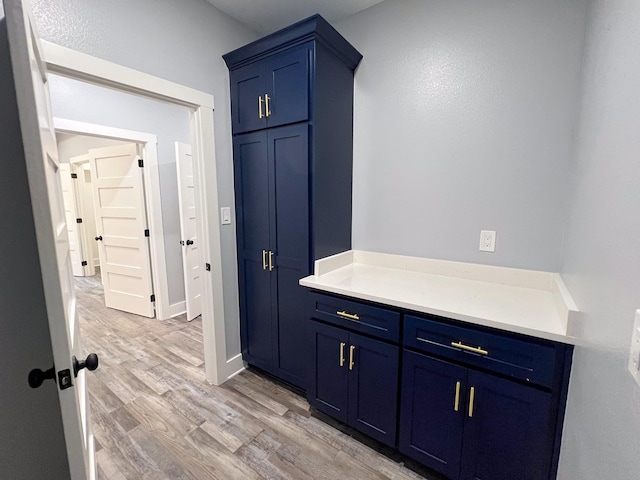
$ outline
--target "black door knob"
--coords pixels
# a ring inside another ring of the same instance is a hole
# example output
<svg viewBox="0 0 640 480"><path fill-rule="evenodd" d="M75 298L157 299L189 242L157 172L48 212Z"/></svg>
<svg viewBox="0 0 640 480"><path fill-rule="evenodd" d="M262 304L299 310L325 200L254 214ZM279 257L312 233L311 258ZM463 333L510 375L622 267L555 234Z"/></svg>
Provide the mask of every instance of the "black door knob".
<svg viewBox="0 0 640 480"><path fill-rule="evenodd" d="M187 246L195 244L194 243L194 241L192 240L187 240L186 243Z"/></svg>
<svg viewBox="0 0 640 480"><path fill-rule="evenodd" d="M73 366L74 372L74 376L77 377L78 373L81 369L86 368L91 371L93 371L97 369L99 365L99 361L98 356L94 353L92 353L87 356L86 360L82 360L78 361L75 356L72 359Z"/></svg>
<svg viewBox="0 0 640 480"><path fill-rule="evenodd" d="M97 236L95 237L94 237L96 241L102 241L103 239L103 237L101 236Z"/></svg>
<svg viewBox="0 0 640 480"><path fill-rule="evenodd" d="M184 246L185 244L185 243L182 239L180 242L180 245Z"/></svg>
<svg viewBox="0 0 640 480"><path fill-rule="evenodd" d="M46 371L43 371L39 369L34 369L29 372L28 377L28 383L31 388L36 388L40 387L45 380L50 379L55 379L55 371L53 367Z"/></svg>

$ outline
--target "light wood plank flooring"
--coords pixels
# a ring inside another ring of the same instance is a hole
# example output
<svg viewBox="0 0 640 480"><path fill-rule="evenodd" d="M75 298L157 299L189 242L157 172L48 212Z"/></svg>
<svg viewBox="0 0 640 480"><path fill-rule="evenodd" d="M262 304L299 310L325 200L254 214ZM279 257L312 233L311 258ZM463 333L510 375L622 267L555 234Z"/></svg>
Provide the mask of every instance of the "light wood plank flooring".
<svg viewBox="0 0 640 480"><path fill-rule="evenodd" d="M79 312L85 353L98 353L100 364L98 370L88 373L89 390L99 479L216 479L221 480L248 479L351 479L393 480L426 478L405 467L398 456L393 460L355 439L312 415L306 399L252 371L243 372L220 387L211 386L204 380L202 330L201 320L186 322L184 316L163 322L105 308L99 277L76 279Z"/></svg>

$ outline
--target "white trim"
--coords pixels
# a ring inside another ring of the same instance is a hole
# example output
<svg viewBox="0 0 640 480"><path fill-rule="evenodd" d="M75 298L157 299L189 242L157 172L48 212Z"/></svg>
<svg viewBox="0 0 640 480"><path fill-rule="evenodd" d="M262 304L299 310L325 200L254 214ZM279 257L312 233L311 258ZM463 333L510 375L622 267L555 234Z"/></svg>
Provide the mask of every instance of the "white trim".
<svg viewBox="0 0 640 480"><path fill-rule="evenodd" d="M156 297L155 306L157 319L164 320L171 318L169 300L168 278L166 263L161 201L159 173L157 150L157 136L153 134L116 128L59 118L54 118L54 126L57 132L88 135L143 144L143 158L145 163L144 176L145 200L147 212L147 221L151 234L149 238L150 248L150 256L153 285L153 291Z"/></svg>
<svg viewBox="0 0 640 480"><path fill-rule="evenodd" d="M170 318L174 318L175 317L183 314L186 313L186 301L183 301L169 305L169 312Z"/></svg>
<svg viewBox="0 0 640 480"><path fill-rule="evenodd" d="M227 374L227 380L237 375L246 369L246 365L242 359L242 354L238 354L232 358L227 361L227 372L234 372Z"/></svg>
<svg viewBox="0 0 640 480"><path fill-rule="evenodd" d="M194 173L196 188L206 201L196 196L196 207L198 218L202 219L200 226L203 250L202 261L211 265L210 275L204 275L202 298L202 316L205 366L206 378L210 382L218 386L228 379L229 375L236 372L237 356L227 361L225 329L224 284L222 278L220 225L218 220L217 170L214 145L213 96L139 72L47 42L43 42L43 55L49 71L120 90L187 106L193 109L191 118ZM229 344L239 344L239 338L230 338ZM228 288L238 288L233 284ZM239 321L236 315L232 320Z"/></svg>
<svg viewBox="0 0 640 480"><path fill-rule="evenodd" d="M144 95L150 97L166 100L188 106L201 106L214 109L213 96L209 94L128 68L78 51L42 40L42 49L48 71L97 84Z"/></svg>

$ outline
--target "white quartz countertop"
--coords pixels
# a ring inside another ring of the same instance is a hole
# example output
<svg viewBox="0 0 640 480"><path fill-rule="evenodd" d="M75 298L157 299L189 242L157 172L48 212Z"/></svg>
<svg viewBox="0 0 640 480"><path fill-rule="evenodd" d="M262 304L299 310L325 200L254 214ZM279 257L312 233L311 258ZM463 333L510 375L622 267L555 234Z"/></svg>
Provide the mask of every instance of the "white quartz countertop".
<svg viewBox="0 0 640 480"><path fill-rule="evenodd" d="M578 311L559 274L555 273L419 258L359 251L349 251L316 261L314 274L300 280L300 285L314 289L430 314L441 316L470 323L570 344L576 343L573 334Z"/></svg>

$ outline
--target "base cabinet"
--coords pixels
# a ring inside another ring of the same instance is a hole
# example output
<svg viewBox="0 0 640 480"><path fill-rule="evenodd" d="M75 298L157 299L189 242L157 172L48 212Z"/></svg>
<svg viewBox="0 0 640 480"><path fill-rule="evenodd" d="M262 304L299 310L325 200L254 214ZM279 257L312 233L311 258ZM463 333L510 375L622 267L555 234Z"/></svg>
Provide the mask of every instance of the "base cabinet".
<svg viewBox="0 0 640 480"><path fill-rule="evenodd" d="M553 438L552 394L544 391L417 353L405 350L403 356L402 396L399 441L400 451L454 480L538 480L549 479Z"/></svg>
<svg viewBox="0 0 640 480"><path fill-rule="evenodd" d="M399 347L316 321L311 321L313 341L313 376L308 389L308 398L313 407L363 432L385 444L395 446L396 432L399 353Z"/></svg>
<svg viewBox="0 0 640 480"><path fill-rule="evenodd" d="M367 434L452 480L554 480L556 474L573 346L467 324L444 318L404 311L313 291L310 296L313 307L309 321L312 340L312 373L307 393L310 404L319 410Z"/></svg>

